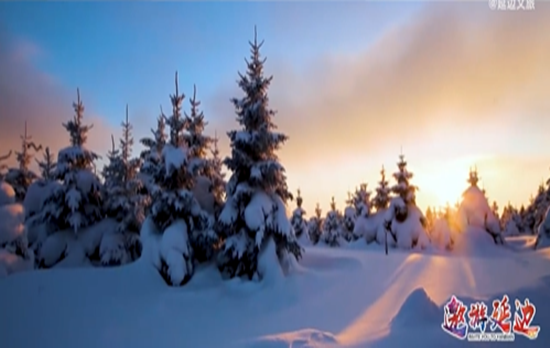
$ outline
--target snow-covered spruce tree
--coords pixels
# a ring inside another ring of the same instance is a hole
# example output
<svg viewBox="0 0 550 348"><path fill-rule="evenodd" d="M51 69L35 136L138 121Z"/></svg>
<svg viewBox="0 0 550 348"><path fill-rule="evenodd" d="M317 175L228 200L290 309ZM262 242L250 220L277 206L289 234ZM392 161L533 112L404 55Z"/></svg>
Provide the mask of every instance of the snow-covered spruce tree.
<svg viewBox="0 0 550 348"><path fill-rule="evenodd" d="M2 162L6 160L11 156L12 152L13 151L10 151L5 155L0 156L0 180L4 180L5 172L8 168L8 166Z"/></svg>
<svg viewBox="0 0 550 348"><path fill-rule="evenodd" d="M157 125L156 129L151 129L152 137L147 137L140 140L145 149L140 154L141 166L139 171L139 175L149 194L151 193L155 184L154 180L160 170L161 164L161 156L163 148L167 142L166 127L165 121L166 117L161 107L160 115L157 119Z"/></svg>
<svg viewBox="0 0 550 348"><path fill-rule="evenodd" d="M415 204L415 195L417 188L416 186L409 184L414 174L407 170L407 163L403 154L399 155L399 162L397 163L398 171L393 174L394 179L396 180L396 184L390 189L395 195L400 197L407 204Z"/></svg>
<svg viewBox="0 0 550 348"><path fill-rule="evenodd" d="M204 219L201 223L201 228L192 228L191 239L195 259L202 262L210 260L214 254L214 246L218 244L218 236L214 230L216 206L217 203L212 192L212 182L211 178L216 178L217 174L212 162L207 156L210 151L213 140L211 137L204 134L205 128L207 124L203 113L199 108L201 103L197 100L196 93L196 86L194 86L192 98L189 99L190 103L190 114L185 113L185 128L184 139L187 146L187 157L188 169L191 173L193 180L193 186L192 191L195 198L200 205L203 211Z"/></svg>
<svg viewBox="0 0 550 348"><path fill-rule="evenodd" d="M388 182L385 177L385 170L383 166L380 172L381 178L378 183L378 187L376 188L376 192L375 196L372 201L372 203L376 211L381 211L387 209L389 205L390 201L390 197L391 189Z"/></svg>
<svg viewBox="0 0 550 348"><path fill-rule="evenodd" d="M16 201L21 202L24 200L27 190L34 180L35 180L39 177L32 171L28 168L34 155L29 150L39 151L42 149L42 145L37 145L32 141L32 137L27 133L27 122L25 122L24 133L21 137L22 145L21 152L15 152L18 165L18 168L10 168L7 173L4 180L13 187L16 193Z"/></svg>
<svg viewBox="0 0 550 348"><path fill-rule="evenodd" d="M193 174L189 169L188 150L184 136L187 120L182 114L181 109L185 95L179 93L177 72L175 82L175 94L171 95L172 115L165 120L169 128L169 142L165 144L160 157L160 167L154 178L156 184L152 186L152 203L150 215L154 228L158 232L156 241L160 243L156 256L152 254L154 264L169 286L179 286L185 284L194 275L194 254L191 242L190 236L196 233L210 234L207 230L210 226L208 214L202 210L192 191L194 185ZM146 220L141 234L150 238L151 231L145 231L150 227Z"/></svg>
<svg viewBox="0 0 550 348"><path fill-rule="evenodd" d="M328 211L323 223L323 226L321 238L324 243L332 247L340 246L341 242L342 234L342 228L341 221L342 223L341 213L337 210L335 201L333 196L330 205L330 210Z"/></svg>
<svg viewBox="0 0 550 348"><path fill-rule="evenodd" d="M357 216L369 216L371 209L371 199L370 201L371 192L367 190L368 185L366 183L362 183L355 191L352 197L353 203L355 210Z"/></svg>
<svg viewBox="0 0 550 348"><path fill-rule="evenodd" d="M103 168L103 175L105 179L105 214L116 221L116 229L110 233L104 234L98 250L100 260L103 265L121 265L135 260L141 255L141 244L139 240L139 232L144 219L148 196L142 193L142 182L138 178L138 169L141 165L140 160L131 157L133 143L132 128L128 118L128 107L126 107L126 119L121 125L123 131L118 150L115 146L114 138L112 136L112 148L108 155L109 163Z"/></svg>
<svg viewBox="0 0 550 348"><path fill-rule="evenodd" d="M62 125L69 132L71 145L59 151L57 163L54 173L54 179L62 184L57 186L44 201L42 213L43 222L52 226L53 234L49 238L62 231L71 230L77 237L83 229L92 225L102 219L102 210L101 183L99 179L94 173L94 161L100 158L97 154L85 148L87 140L87 134L94 125L83 125L84 106L80 98L79 90L77 88L77 102L73 104L75 114L72 120ZM40 262L42 267L50 267L65 257L66 244L53 242L46 248L47 239L40 252ZM45 247L47 251L43 253Z"/></svg>
<svg viewBox="0 0 550 348"><path fill-rule="evenodd" d="M214 200L214 206L215 216L217 217L222 208L225 197L225 187L226 189L225 174L222 170L223 162L220 156L218 145L219 140L216 133L211 146L211 156L209 159L209 163L205 174L210 181L211 185L211 192L213 196Z"/></svg>
<svg viewBox="0 0 550 348"><path fill-rule="evenodd" d="M232 99L241 129L228 132L232 156L225 158L224 163L232 173L226 191L227 200L218 220L224 234L225 240L219 260L219 269L225 277L244 277L261 279L274 272L280 275L286 271L291 258L300 259L303 251L297 241L286 213L286 201L293 198L287 187L285 171L278 158L276 152L288 137L284 134L275 132L276 125L272 122L275 112L268 107L268 89L273 77L265 77L263 70L265 60L260 57L260 49L263 42L258 43L255 30L254 41L250 42L251 56L247 63L247 74L240 74L239 86L244 93L244 97ZM277 259L280 267L276 270L268 266L274 264Z"/></svg>
<svg viewBox="0 0 550 348"><path fill-rule="evenodd" d="M311 217L308 223L308 232L310 241L315 245L319 242L321 237L323 224L322 211L319 204L317 202L315 210L315 215Z"/></svg>
<svg viewBox="0 0 550 348"><path fill-rule="evenodd" d="M35 159L41 172L41 177L33 182L27 190L23 204L25 215L25 221L29 244L35 253L39 250L41 244L50 230L50 226L42 223L42 208L46 198L55 190L59 183L55 181L55 170L56 164L55 157L51 152L49 147L45 147L42 160Z"/></svg>
<svg viewBox="0 0 550 348"><path fill-rule="evenodd" d="M305 216L307 212L302 208L303 198L302 200L300 189L297 190L296 202L297 206L294 210L291 219L291 223L294 230L295 234L298 239L302 238L302 236L308 236L308 228Z"/></svg>

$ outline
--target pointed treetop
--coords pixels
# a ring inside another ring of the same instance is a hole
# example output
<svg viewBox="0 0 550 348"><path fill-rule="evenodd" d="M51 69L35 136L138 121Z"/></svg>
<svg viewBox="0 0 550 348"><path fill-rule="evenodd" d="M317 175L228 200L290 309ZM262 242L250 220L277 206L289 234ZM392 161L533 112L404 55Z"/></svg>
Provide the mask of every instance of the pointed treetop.
<svg viewBox="0 0 550 348"><path fill-rule="evenodd" d="M111 150L113 154L116 150L115 141L113 134L111 134L112 149Z"/></svg>
<svg viewBox="0 0 550 348"><path fill-rule="evenodd" d="M128 104L126 104L126 116L125 114L126 118L125 118L127 125L129 122L129 117Z"/></svg>

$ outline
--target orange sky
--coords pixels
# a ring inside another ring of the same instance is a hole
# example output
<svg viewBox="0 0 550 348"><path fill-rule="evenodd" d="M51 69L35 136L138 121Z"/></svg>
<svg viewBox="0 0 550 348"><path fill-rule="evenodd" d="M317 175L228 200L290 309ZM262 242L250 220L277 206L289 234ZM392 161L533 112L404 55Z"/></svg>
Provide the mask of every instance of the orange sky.
<svg viewBox="0 0 550 348"><path fill-rule="evenodd" d="M396 162L402 148L415 175L413 182L420 187L418 202L421 207L453 203L465 188L469 166L478 165L482 183L491 199L502 205L508 201L517 204L525 203L541 181L550 175L550 140L546 130L550 129L550 6L537 1L537 10L530 12L507 12L489 11L484 3L432 3L405 22L398 22L358 54L335 54L315 58L298 67L280 53L271 55L267 36L264 53L268 56L266 71L274 76L271 92L271 105L278 111L276 124L291 137L279 155L288 172L288 183L291 189L302 188L305 209L311 214L317 201L326 212L333 195L342 209L347 191L366 181L372 190L379 178L380 166L385 165L389 175L396 170ZM68 138L59 124L70 116L70 103L75 93L59 86L54 77L45 75L32 67L30 60L41 52L30 44L21 43L7 55L5 47L0 47L0 73L20 82L1 89L12 94L0 96L12 115L42 115L28 125L36 139L58 149ZM235 78L222 82L215 95L205 96L203 103L206 115L229 115L210 123L208 130L213 135L235 127L232 107L227 99L240 93L235 83L237 69L245 69L243 63L235 68ZM94 96L85 92L82 100L90 106L89 119L95 123L90 146L103 154L108 150L110 132L119 133L93 115ZM20 118L2 116L0 131L3 147L19 148L17 133L24 127ZM138 138L155 124L153 114L145 124L136 126ZM228 154L228 139L221 137L222 153ZM23 98L32 96L32 102Z"/></svg>

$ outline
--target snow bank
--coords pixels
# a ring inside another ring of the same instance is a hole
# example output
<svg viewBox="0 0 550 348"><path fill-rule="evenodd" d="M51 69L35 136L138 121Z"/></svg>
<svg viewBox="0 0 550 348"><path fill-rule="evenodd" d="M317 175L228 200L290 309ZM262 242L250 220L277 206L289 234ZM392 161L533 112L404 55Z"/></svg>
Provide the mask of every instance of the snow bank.
<svg viewBox="0 0 550 348"><path fill-rule="evenodd" d="M4 205L9 204L15 203L15 191L12 186L2 181L0 181L0 206Z"/></svg>
<svg viewBox="0 0 550 348"><path fill-rule="evenodd" d="M28 247L28 241L24 221L24 210L22 205L15 202L15 193L12 187L2 181L0 188L0 200L3 204L0 207L0 278L13 273L26 270L30 270L34 268L34 255Z"/></svg>
<svg viewBox="0 0 550 348"><path fill-rule="evenodd" d="M391 325L392 329L401 328L408 328L412 327L423 326L427 324L438 323L442 320L442 311L433 300L429 297L424 288L417 288L410 293L396 315L391 321Z"/></svg>
<svg viewBox="0 0 550 348"><path fill-rule="evenodd" d="M462 193L463 198L458 210L458 216L460 223L461 230L466 230L467 226L473 226L483 228L485 227L485 216L486 214L488 219L495 219L494 215L484 194L477 186L471 186Z"/></svg>

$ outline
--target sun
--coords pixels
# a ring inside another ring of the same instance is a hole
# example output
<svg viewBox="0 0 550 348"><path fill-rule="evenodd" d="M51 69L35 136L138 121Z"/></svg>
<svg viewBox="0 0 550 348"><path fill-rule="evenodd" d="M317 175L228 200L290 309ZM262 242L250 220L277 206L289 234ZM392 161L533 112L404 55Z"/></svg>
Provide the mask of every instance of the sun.
<svg viewBox="0 0 550 348"><path fill-rule="evenodd" d="M462 194L467 187L466 181L468 173L468 167L457 161L447 161L443 163L434 163L416 174L417 184L420 189L418 196L421 198L423 205L434 207L443 207L448 204L453 206L457 201L460 202L462 198Z"/></svg>

